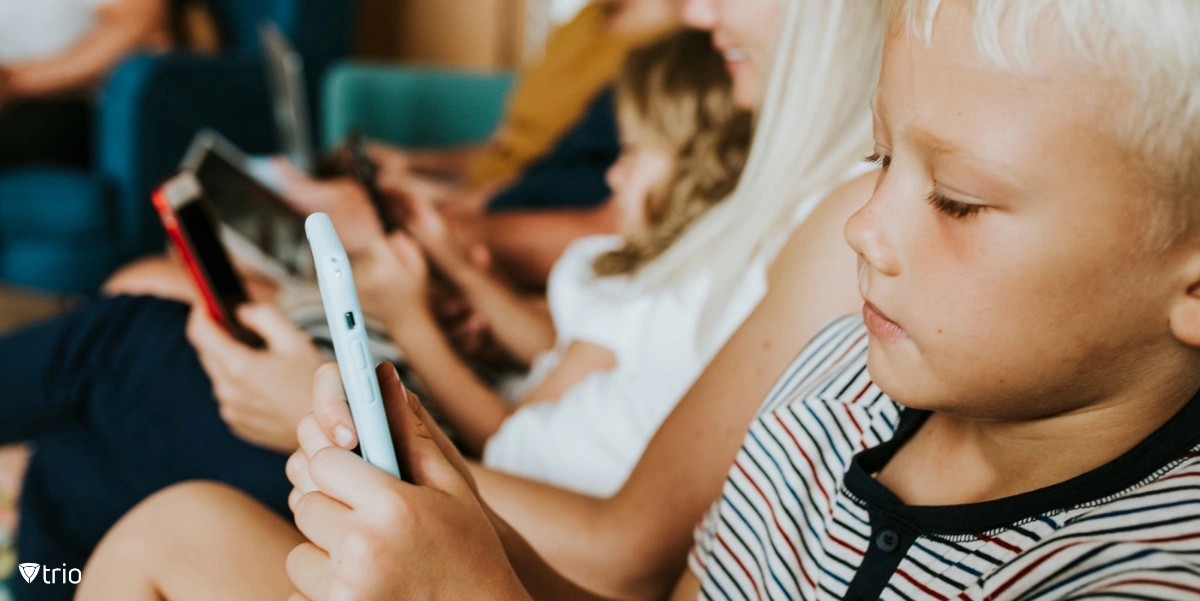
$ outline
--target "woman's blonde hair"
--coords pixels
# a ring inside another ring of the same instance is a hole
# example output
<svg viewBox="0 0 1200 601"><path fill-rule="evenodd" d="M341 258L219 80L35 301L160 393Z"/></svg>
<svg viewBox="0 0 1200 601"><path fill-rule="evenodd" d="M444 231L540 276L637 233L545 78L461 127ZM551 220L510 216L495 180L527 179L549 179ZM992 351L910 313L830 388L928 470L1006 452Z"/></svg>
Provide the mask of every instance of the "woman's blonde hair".
<svg viewBox="0 0 1200 601"><path fill-rule="evenodd" d="M706 270L711 274L711 290L702 313L701 332L711 332L749 266L773 240L779 240L796 226L797 219L807 218L823 196L839 185L873 146L869 102L877 81L884 34L884 18L880 0L783 0L784 15L773 62L758 117L748 163L736 189L729 198L706 213L658 259L642 269L636 278L643 289L679 285L696 273Z"/></svg>
<svg viewBox="0 0 1200 601"><path fill-rule="evenodd" d="M713 47L711 33L683 30L664 39L634 51L627 58L617 83L617 109L624 122L632 122L651 138L653 144L671 154L672 175L650 195L645 204L645 228L627 239L623 247L599 256L594 263L594 272L600 276L632 274L665 252L704 213L731 194L746 163L752 134L752 114L735 106L732 96L732 82L723 58Z"/></svg>

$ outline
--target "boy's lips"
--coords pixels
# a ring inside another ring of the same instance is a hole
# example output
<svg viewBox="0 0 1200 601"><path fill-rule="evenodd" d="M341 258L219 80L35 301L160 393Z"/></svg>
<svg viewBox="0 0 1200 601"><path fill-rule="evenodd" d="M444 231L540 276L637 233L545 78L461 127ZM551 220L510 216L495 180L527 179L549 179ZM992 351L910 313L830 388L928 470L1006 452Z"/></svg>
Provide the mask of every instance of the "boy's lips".
<svg viewBox="0 0 1200 601"><path fill-rule="evenodd" d="M869 301L864 301L863 310L863 315L864 323L870 333L875 337L886 340L897 340L908 336L900 325L893 321Z"/></svg>

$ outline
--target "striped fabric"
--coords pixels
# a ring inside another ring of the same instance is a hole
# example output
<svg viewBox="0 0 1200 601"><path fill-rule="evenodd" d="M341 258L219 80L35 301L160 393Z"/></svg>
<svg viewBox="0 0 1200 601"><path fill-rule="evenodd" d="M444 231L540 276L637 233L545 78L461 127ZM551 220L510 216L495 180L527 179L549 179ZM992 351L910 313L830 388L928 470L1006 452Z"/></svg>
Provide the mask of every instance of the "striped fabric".
<svg viewBox="0 0 1200 601"><path fill-rule="evenodd" d="M1200 401L1193 400L1178 416L1134 450L1110 464L1064 484L992 503L942 508L908 508L870 477L928 415L901 408L874 385L867 371L867 335L860 318L840 319L823 330L793 363L768 396L739 453L722 493L698 530L689 565L702 583L701 599L884 599L889 600L1200 599Z"/></svg>

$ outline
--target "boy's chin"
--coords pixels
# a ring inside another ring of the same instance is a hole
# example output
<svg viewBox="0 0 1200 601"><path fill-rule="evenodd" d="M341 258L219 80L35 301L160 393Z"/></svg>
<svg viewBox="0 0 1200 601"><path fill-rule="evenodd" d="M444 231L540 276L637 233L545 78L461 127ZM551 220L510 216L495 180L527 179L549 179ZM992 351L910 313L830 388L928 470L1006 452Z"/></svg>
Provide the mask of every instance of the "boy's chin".
<svg viewBox="0 0 1200 601"><path fill-rule="evenodd" d="M873 345L869 350L868 359L868 370L874 383L892 400L905 407L918 410L941 411L952 408L962 400L955 395L949 395L943 386L938 385L937 381L920 362L904 353L888 352Z"/></svg>

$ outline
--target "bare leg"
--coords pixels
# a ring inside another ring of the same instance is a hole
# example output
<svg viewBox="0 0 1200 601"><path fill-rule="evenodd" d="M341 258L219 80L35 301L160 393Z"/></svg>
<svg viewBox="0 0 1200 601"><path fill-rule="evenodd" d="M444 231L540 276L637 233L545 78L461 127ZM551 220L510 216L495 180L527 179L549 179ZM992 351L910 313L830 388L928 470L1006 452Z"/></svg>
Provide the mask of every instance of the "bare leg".
<svg viewBox="0 0 1200 601"><path fill-rule="evenodd" d="M111 296L125 295L142 296L150 296L192 304L198 298L196 289L184 266L171 253L141 259L127 265L114 274L102 287L104 294ZM235 264L251 299L257 301L273 301L278 291L276 284L266 277L237 265L235 259Z"/></svg>
<svg viewBox="0 0 1200 601"><path fill-rule="evenodd" d="M10 533L16 528L16 501L19 495L22 478L29 461L29 447L23 444L0 447L0 532L6 532Z"/></svg>
<svg viewBox="0 0 1200 601"><path fill-rule="evenodd" d="M122 268L103 285L103 292L111 296L123 294L153 296L188 303L192 302L195 296L195 289L184 268L169 255L161 255L138 260Z"/></svg>
<svg viewBox="0 0 1200 601"><path fill-rule="evenodd" d="M149 498L124 517L103 539L87 565L76 597L77 601L121 599L132 601L250 600L285 599L295 591L286 573L286 556L305 539L293 526L242 493L220 484L193 482L171 487Z"/></svg>

